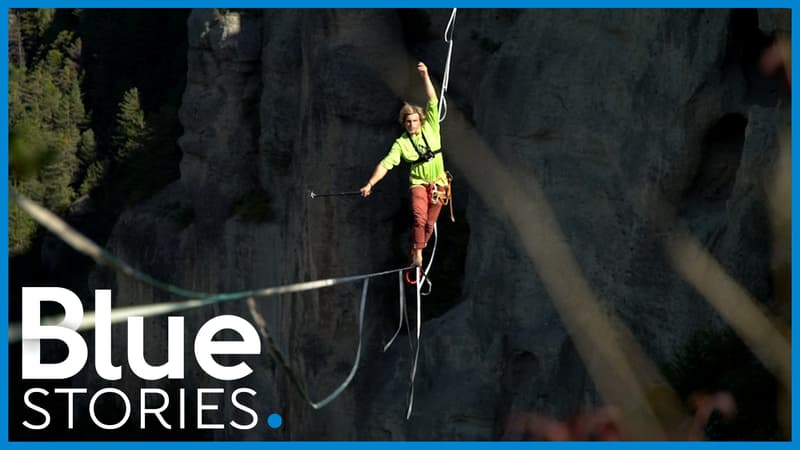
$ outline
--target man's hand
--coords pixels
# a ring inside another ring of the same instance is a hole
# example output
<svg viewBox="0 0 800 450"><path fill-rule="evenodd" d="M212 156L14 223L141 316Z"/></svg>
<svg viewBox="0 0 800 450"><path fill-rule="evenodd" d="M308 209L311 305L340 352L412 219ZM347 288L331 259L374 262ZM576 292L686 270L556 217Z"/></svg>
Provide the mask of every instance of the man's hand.
<svg viewBox="0 0 800 450"><path fill-rule="evenodd" d="M416 67L424 83L426 95L429 100L436 100L437 96L428 72L428 68L422 61L418 62Z"/></svg>
<svg viewBox="0 0 800 450"><path fill-rule="evenodd" d="M424 80L428 77L428 69L426 65L422 62L418 62L418 63L416 67L420 75Z"/></svg>
<svg viewBox="0 0 800 450"><path fill-rule="evenodd" d="M371 193L372 185L369 183L368 183L360 189L361 195L363 197L368 197Z"/></svg>

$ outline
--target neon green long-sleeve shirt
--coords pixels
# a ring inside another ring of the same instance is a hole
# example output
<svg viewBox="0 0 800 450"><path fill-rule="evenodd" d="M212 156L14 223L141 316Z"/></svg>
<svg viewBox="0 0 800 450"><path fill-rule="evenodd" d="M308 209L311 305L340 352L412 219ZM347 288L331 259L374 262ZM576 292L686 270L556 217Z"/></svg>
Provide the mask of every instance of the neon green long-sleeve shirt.
<svg viewBox="0 0 800 450"><path fill-rule="evenodd" d="M406 131L395 140L388 154L380 163L385 169L390 170L399 164L401 160L407 163L412 163L420 158L412 143L412 139L421 152L425 152L425 139L433 151L441 150L441 139L438 118L438 99L431 99L426 104L426 117L420 128L421 134L410 136ZM447 185L447 180L441 152L435 154L434 158L427 162L419 164L412 164L409 178L411 185L427 184L435 181L439 185Z"/></svg>

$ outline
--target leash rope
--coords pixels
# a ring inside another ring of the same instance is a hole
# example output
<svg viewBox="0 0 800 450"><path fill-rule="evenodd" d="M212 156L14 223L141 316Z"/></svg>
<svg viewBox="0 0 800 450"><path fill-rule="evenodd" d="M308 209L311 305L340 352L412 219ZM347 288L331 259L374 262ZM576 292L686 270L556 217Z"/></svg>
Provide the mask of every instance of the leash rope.
<svg viewBox="0 0 800 450"><path fill-rule="evenodd" d="M428 288L427 292L420 294L423 296L429 295L432 289L432 283L429 278L428 274L431 268L435 255L438 242L438 228L436 223L434 223L433 234L434 242L430 258L425 270L422 275L420 282L427 282Z"/></svg>
<svg viewBox="0 0 800 450"><path fill-rule="evenodd" d="M447 113L447 106L445 94L449 83L450 67L453 44L453 35L457 8L453 8L449 21L444 34L444 42L448 44L448 50L442 84L442 88L439 103L439 122L444 121Z"/></svg>
<svg viewBox="0 0 800 450"><path fill-rule="evenodd" d="M421 333L421 324L422 320L421 315L421 288L420 269L415 267L416 281L415 285L417 302L416 307L417 315L416 338L416 347L410 375L410 379L407 405L406 420L410 418L412 412L414 400L414 384L417 371L419 354L421 343L420 339Z"/></svg>

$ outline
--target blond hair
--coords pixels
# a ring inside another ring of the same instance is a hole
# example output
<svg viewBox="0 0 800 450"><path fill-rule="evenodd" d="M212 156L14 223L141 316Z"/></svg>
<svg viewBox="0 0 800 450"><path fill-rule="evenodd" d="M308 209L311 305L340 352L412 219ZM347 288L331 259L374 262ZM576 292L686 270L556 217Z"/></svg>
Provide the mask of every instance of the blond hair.
<svg viewBox="0 0 800 450"><path fill-rule="evenodd" d="M425 121L425 115L423 109L419 106L405 102L399 113L398 118L399 124L403 125L405 121L407 116L411 114L418 114L421 122Z"/></svg>

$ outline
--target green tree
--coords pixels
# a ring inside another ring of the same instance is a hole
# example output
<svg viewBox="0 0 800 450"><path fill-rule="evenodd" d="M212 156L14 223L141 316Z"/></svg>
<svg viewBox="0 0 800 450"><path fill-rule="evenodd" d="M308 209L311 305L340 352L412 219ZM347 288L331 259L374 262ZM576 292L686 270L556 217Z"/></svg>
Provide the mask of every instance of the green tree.
<svg viewBox="0 0 800 450"><path fill-rule="evenodd" d="M147 142L148 136L148 132L144 118L144 112L142 109L139 97L138 89L134 87L125 92L122 100L119 105L119 109L116 116L116 131L113 137L113 141L116 148L115 156L117 162L123 163L129 159L134 153L143 149Z"/></svg>
<svg viewBox="0 0 800 450"><path fill-rule="evenodd" d="M95 221L103 229L113 222L113 216L132 202L145 198L179 176L178 166L181 156L176 140L183 132L176 115L185 84L186 54L186 20L190 10L166 10L157 14L143 10L94 9L81 10L53 9L9 9L9 55L8 90L10 187L54 210L64 212L77 195L93 194L103 215ZM9 205L9 238L15 253L29 247L36 234L36 227L23 213Z"/></svg>
<svg viewBox="0 0 800 450"><path fill-rule="evenodd" d="M23 87L26 83L26 74L24 68L10 64L8 78L8 96L9 130L23 119L25 108L22 91Z"/></svg>
<svg viewBox="0 0 800 450"><path fill-rule="evenodd" d="M8 43L9 65L25 66L25 52L23 46L23 38L22 29L19 16L13 10L8 13L8 27L9 39Z"/></svg>
<svg viewBox="0 0 800 450"><path fill-rule="evenodd" d="M95 149L91 133L82 138L82 129L87 122L80 89L80 70L75 61L65 56L64 50L74 51L80 44L72 32L59 33L51 44L45 45L44 35L52 31L55 10L25 10L11 12L21 19L22 40L27 44L34 43L43 44L27 54L37 55L27 70L23 61L18 64L11 63L9 69L9 141L10 187L57 212L64 212L75 198L75 188L83 165L78 158L79 143L84 154L89 155ZM12 254L27 251L36 233L36 224L14 206L9 209L9 237Z"/></svg>
<svg viewBox="0 0 800 450"><path fill-rule="evenodd" d="M23 46L27 55L36 55L42 46L46 34L50 29L55 19L56 13L56 9L50 8L40 8L36 9L30 9L16 10L19 16L23 39Z"/></svg>
<svg viewBox="0 0 800 450"><path fill-rule="evenodd" d="M81 133L80 142L79 140L77 155L81 165L82 169L87 170L92 163L96 161L97 157L95 136L93 130L87 129Z"/></svg>
<svg viewBox="0 0 800 450"><path fill-rule="evenodd" d="M94 188L97 187L105 175L106 169L106 165L99 161L94 161L89 165L84 178L79 189L79 195L89 195Z"/></svg>

